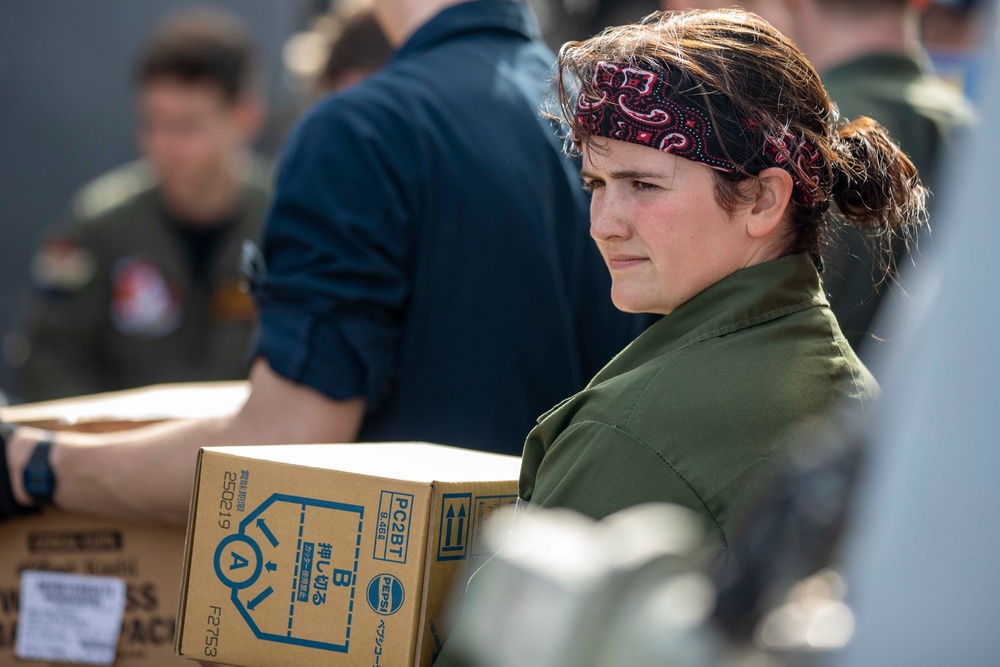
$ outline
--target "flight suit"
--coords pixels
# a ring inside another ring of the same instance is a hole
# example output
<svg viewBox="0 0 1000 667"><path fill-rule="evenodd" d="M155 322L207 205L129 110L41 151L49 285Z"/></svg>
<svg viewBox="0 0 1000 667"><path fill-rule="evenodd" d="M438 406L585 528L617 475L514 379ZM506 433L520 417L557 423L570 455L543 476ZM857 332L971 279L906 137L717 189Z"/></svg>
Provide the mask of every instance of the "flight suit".
<svg viewBox="0 0 1000 667"><path fill-rule="evenodd" d="M519 496L536 506L567 507L597 519L642 502L667 502L686 506L701 515L722 548L733 542L740 517L785 461L788 429L809 418L825 415L831 408L850 409L871 405L878 393L878 385L842 336L823 293L818 273L808 255L795 254L740 270L693 297L648 329L593 379L586 389L545 414L528 437L522 460Z"/></svg>
<svg viewBox="0 0 1000 667"><path fill-rule="evenodd" d="M186 238L187 231L165 211L152 175L142 161L126 165L84 187L73 203L73 224L48 236L31 263L32 288L21 324L8 341L8 354L18 376L20 397L33 401L168 382L243 379L248 370L247 351L255 324L253 300L243 287L239 271L242 242L258 239L269 201L270 170L255 158L249 167L236 213L202 238ZM193 261L195 254L209 252L201 261Z"/></svg>

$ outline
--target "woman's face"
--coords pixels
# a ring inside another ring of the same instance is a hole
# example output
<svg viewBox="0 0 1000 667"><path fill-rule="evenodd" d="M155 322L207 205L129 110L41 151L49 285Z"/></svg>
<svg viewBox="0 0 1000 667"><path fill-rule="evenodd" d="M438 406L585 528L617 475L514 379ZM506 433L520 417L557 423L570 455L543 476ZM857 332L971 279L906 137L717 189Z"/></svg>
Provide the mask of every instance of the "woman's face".
<svg viewBox="0 0 1000 667"><path fill-rule="evenodd" d="M758 262L759 243L749 235L740 211L732 216L717 204L714 194L714 178L711 167L654 149L621 141L596 138L592 147L584 146L582 178L592 193L590 232L607 264L612 278L612 300L623 311L667 314L698 293L739 269Z"/></svg>

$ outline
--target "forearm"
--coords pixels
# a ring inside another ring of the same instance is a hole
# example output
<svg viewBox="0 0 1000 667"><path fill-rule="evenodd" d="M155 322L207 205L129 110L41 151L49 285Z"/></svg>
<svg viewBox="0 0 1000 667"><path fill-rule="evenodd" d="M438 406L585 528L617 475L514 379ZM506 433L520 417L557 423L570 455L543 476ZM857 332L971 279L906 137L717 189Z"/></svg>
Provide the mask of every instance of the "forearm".
<svg viewBox="0 0 1000 667"><path fill-rule="evenodd" d="M253 444L240 437L240 420L234 416L187 422L174 423L106 436L58 434L52 456L52 465L58 481L54 501L57 506L71 511L110 517L180 523L186 520L198 451L201 447L222 444Z"/></svg>
<svg viewBox="0 0 1000 667"><path fill-rule="evenodd" d="M56 506L72 511L114 517L181 523L186 520L198 450L205 446L329 442L346 442L355 440L364 412L363 400L331 401L307 388L292 384L277 376L264 365L257 365L251 378L252 392L246 404L237 414L202 420L173 423L113 434L92 435L61 433L56 435L50 461L57 481L54 499ZM8 448L14 491L20 503L29 503L17 471L22 471L41 432L20 428Z"/></svg>

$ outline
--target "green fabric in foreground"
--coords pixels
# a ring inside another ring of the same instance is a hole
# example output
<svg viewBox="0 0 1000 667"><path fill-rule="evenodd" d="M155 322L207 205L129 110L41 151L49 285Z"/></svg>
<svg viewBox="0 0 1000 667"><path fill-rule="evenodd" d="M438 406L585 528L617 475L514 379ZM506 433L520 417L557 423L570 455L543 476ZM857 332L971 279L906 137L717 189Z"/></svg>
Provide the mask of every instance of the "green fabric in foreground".
<svg viewBox="0 0 1000 667"><path fill-rule="evenodd" d="M543 416L528 438L522 464L520 496L537 506L570 508L598 519L641 502L661 501L684 505L703 515L724 546L732 543L734 527L749 499L761 490L784 459L783 436L797 422L832 409L873 401L878 392L877 383L845 341L823 295L820 277L807 255L791 255L739 271L698 294L649 329L602 370L585 389Z"/></svg>

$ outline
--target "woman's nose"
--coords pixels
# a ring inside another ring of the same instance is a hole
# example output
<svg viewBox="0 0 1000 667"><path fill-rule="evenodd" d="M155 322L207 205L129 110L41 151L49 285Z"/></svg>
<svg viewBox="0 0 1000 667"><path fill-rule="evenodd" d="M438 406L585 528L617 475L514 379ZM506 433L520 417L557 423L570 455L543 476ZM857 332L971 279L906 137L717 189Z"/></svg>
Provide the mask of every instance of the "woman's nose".
<svg viewBox="0 0 1000 667"><path fill-rule="evenodd" d="M607 186L595 191L591 203L591 216L590 235L596 240L603 241L627 238L630 234L626 208L620 198L616 196L613 190Z"/></svg>

